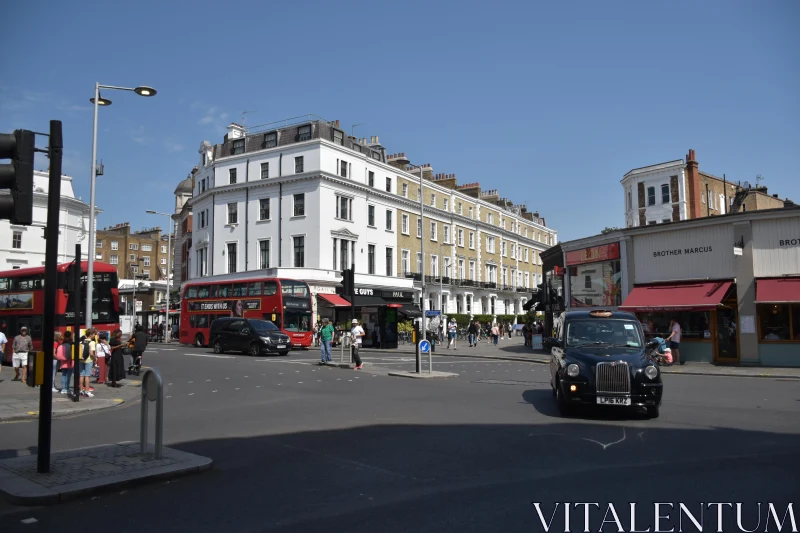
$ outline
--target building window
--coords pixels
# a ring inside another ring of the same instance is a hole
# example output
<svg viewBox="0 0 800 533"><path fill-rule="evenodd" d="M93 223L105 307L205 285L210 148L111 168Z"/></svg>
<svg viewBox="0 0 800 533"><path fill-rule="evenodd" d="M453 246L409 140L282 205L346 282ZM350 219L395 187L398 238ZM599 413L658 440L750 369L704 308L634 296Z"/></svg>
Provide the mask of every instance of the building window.
<svg viewBox="0 0 800 533"><path fill-rule="evenodd" d="M450 241L450 226L444 223L443 228L443 242L445 243L449 243Z"/></svg>
<svg viewBox="0 0 800 533"><path fill-rule="evenodd" d="M368 247L368 274L375 274L375 245L370 244Z"/></svg>
<svg viewBox="0 0 800 533"><path fill-rule="evenodd" d="M336 218L349 221L352 221L352 198L336 195Z"/></svg>
<svg viewBox="0 0 800 533"><path fill-rule="evenodd" d="M293 209L293 216L305 216L305 194L303 193L293 194L293 200L294 204Z"/></svg>
<svg viewBox="0 0 800 533"><path fill-rule="evenodd" d="M662 219L662 223L669 223L672 221L669 219Z"/></svg>
<svg viewBox="0 0 800 533"><path fill-rule="evenodd" d="M141 258L143 259L144 265L142 266L149 267L151 266L151 259L149 256L145 256Z"/></svg>
<svg viewBox="0 0 800 533"><path fill-rule="evenodd" d="M233 169L229 169L229 183L232 184L236 184L237 182L237 169L235 168L231 168Z"/></svg>
<svg viewBox="0 0 800 533"><path fill-rule="evenodd" d="M487 221L489 224L493 224L494 222L494 214L490 212L488 213L487 214Z"/></svg>
<svg viewBox="0 0 800 533"><path fill-rule="evenodd" d="M388 231L392 231L393 227L393 214L391 210L386 210L386 228L384 228Z"/></svg>
<svg viewBox="0 0 800 533"><path fill-rule="evenodd" d="M260 269L266 269L270 268L270 240L260 240L259 243L259 265Z"/></svg>
<svg viewBox="0 0 800 533"><path fill-rule="evenodd" d="M422 237L422 226L423 226L421 217L420 216L417 220L417 237L420 238Z"/></svg>
<svg viewBox="0 0 800 533"><path fill-rule="evenodd" d="M343 145L343 132L338 130L333 129L333 142L336 144Z"/></svg>
<svg viewBox="0 0 800 533"><path fill-rule="evenodd" d="M118 255L111 255L109 261L111 265L118 265L118 260L119 262Z"/></svg>
<svg viewBox="0 0 800 533"><path fill-rule="evenodd" d="M471 249L475 249L475 233L473 232L469 232L469 242L468 242L470 250Z"/></svg>
<svg viewBox="0 0 800 533"><path fill-rule="evenodd" d="M343 239L339 241L340 243L340 270L346 270L351 263L349 262L348 258L348 254L350 246L350 242Z"/></svg>
<svg viewBox="0 0 800 533"><path fill-rule="evenodd" d="M526 248L524 250L524 262L529 262L529 250L530 249Z"/></svg>
<svg viewBox="0 0 800 533"><path fill-rule="evenodd" d="M410 271L410 254L409 250L402 250L401 255L401 262L402 270L404 274Z"/></svg>
<svg viewBox="0 0 800 533"><path fill-rule="evenodd" d="M132 250L136 250L140 249L137 247L139 247L138 243L130 243L129 245L129 249Z"/></svg>
<svg viewBox="0 0 800 533"><path fill-rule="evenodd" d="M264 144L265 148L269 148L276 147L278 143L277 132L271 132L264 135Z"/></svg>
<svg viewBox="0 0 800 533"><path fill-rule="evenodd" d="M466 312L467 314L471 314L472 310L472 295L466 295L465 299L466 303Z"/></svg>
<svg viewBox="0 0 800 533"><path fill-rule="evenodd" d="M136 262L137 257L136 254L129 254L129 262Z"/></svg>
<svg viewBox="0 0 800 533"><path fill-rule="evenodd" d="M409 233L409 216L406 214L402 214L401 221L401 230L403 234L408 235Z"/></svg>
<svg viewBox="0 0 800 533"><path fill-rule="evenodd" d="M490 253L494 253L494 248L495 250L494 243L495 245L494 237L491 237L487 236L487 242L486 240L487 246L487 252Z"/></svg>
<svg viewBox="0 0 800 533"><path fill-rule="evenodd" d="M670 203L670 189L669 185L665 184L661 185L661 189L662 203Z"/></svg>
<svg viewBox="0 0 800 533"><path fill-rule="evenodd" d="M259 220L270 220L270 198L263 198L259 200Z"/></svg>
<svg viewBox="0 0 800 533"><path fill-rule="evenodd" d="M458 246L460 247L464 247L464 230L459 228L458 231L458 238L457 236L458 242Z"/></svg>
<svg viewBox="0 0 800 533"><path fill-rule="evenodd" d="M457 212L459 215L463 215L463 206L461 202L460 201L457 205Z"/></svg>
<svg viewBox="0 0 800 533"><path fill-rule="evenodd" d="M167 265L167 258L161 258L160 262L162 266L163 265Z"/></svg>
<svg viewBox="0 0 800 533"><path fill-rule="evenodd" d="M227 249L227 263L228 273L233 273L237 272L237 243L227 243L226 247Z"/></svg>
<svg viewBox="0 0 800 533"><path fill-rule="evenodd" d="M137 265L133 265L131 268L131 270L134 275L134 276L139 273L139 269Z"/></svg>
<svg viewBox="0 0 800 533"><path fill-rule="evenodd" d="M22 241L22 232L20 231L15 231L13 232L12 241L12 248L15 249L21 249Z"/></svg>
<svg viewBox="0 0 800 533"><path fill-rule="evenodd" d="M450 210L449 209L449 199L445 198L443 200L443 209L446 211Z"/></svg>
<svg viewBox="0 0 800 533"><path fill-rule="evenodd" d="M458 262L458 279L462 280L464 279L465 271L465 262L463 259L459 259Z"/></svg>
<svg viewBox="0 0 800 533"><path fill-rule="evenodd" d="M436 194L431 193L431 201L430 205L433 207L436 207Z"/></svg>
<svg viewBox="0 0 800 533"><path fill-rule="evenodd" d="M374 172L372 171L368 171L368 184L370 187L374 187Z"/></svg>
<svg viewBox="0 0 800 533"><path fill-rule="evenodd" d="M432 221L430 224L431 224L430 229L430 238L433 242L437 240L437 223Z"/></svg>
<svg viewBox="0 0 800 533"><path fill-rule="evenodd" d="M421 190L419 187L417 190L417 201L420 201L421 197Z"/></svg>
<svg viewBox="0 0 800 533"><path fill-rule="evenodd" d="M260 167L261 169L261 179L265 179L269 178L269 164L270 163L266 162L265 163L261 163Z"/></svg>
<svg viewBox="0 0 800 533"><path fill-rule="evenodd" d="M648 201L648 206L652 206L655 205L656 201L655 187L648 187L647 189Z"/></svg>
<svg viewBox="0 0 800 533"><path fill-rule="evenodd" d="M393 276L393 249L386 247L386 276L390 277Z"/></svg>
<svg viewBox="0 0 800 533"><path fill-rule="evenodd" d="M404 183L403 185L402 183L402 196L406 198L408 197L408 185Z"/></svg>
<svg viewBox="0 0 800 533"><path fill-rule="evenodd" d="M118 241L111 241L111 250L114 251L118 250L119 249L119 245Z"/></svg>
<svg viewBox="0 0 800 533"><path fill-rule="evenodd" d="M392 181L390 177L387 177L386 180L386 191L388 192L392 192Z"/></svg>
<svg viewBox="0 0 800 533"><path fill-rule="evenodd" d="M228 224L238 224L238 203L229 203L227 205L228 215L227 220L228 218Z"/></svg>
<svg viewBox="0 0 800 533"><path fill-rule="evenodd" d="M628 190L627 193L627 209L629 212L632 208L632 194L630 190Z"/></svg>
<svg viewBox="0 0 800 533"><path fill-rule="evenodd" d="M147 245L143 244L141 247L141 250L147 252L151 252L152 250L152 245Z"/></svg>
<svg viewBox="0 0 800 533"><path fill-rule="evenodd" d="M302 156L297 156L299 157L295 157L295 173L300 173L304 172L304 157Z"/></svg>
<svg viewBox="0 0 800 533"><path fill-rule="evenodd" d="M368 205L368 226L373 227L375 227L375 206L371 205Z"/></svg>
<svg viewBox="0 0 800 533"><path fill-rule="evenodd" d="M102 248L102 241L103 240L100 239L96 240L96 248Z"/></svg>
<svg viewBox="0 0 800 533"><path fill-rule="evenodd" d="M300 142L312 139L311 138L311 125L306 125L298 127L298 134L297 141Z"/></svg>
<svg viewBox="0 0 800 533"><path fill-rule="evenodd" d="M342 160L340 162L340 166L339 173L341 177L347 178L348 172L347 173L348 168L348 164L346 161Z"/></svg>
<svg viewBox="0 0 800 533"><path fill-rule="evenodd" d="M241 154L245 152L245 139L238 139L233 141L232 148L232 155L236 155Z"/></svg>
<svg viewBox="0 0 800 533"><path fill-rule="evenodd" d="M304 258L305 238L302 236L297 236L293 238L294 252L294 267L304 267Z"/></svg>
<svg viewBox="0 0 800 533"><path fill-rule="evenodd" d="M438 274L438 256L436 255L431 255L431 264L430 275L435 276L439 275Z"/></svg>
<svg viewBox="0 0 800 533"><path fill-rule="evenodd" d="M474 209L473 207L469 207L468 212L469 218L474 219Z"/></svg>
<svg viewBox="0 0 800 533"><path fill-rule="evenodd" d="M800 304L757 304L757 310L759 326L758 330L760 341L767 342L773 341L794 342L800 342Z"/></svg>
<svg viewBox="0 0 800 533"><path fill-rule="evenodd" d="M422 274L422 256L421 252L416 252L416 271L417 273Z"/></svg>
<svg viewBox="0 0 800 533"><path fill-rule="evenodd" d="M506 257L507 257L507 246L505 241L501 241L501 256Z"/></svg>

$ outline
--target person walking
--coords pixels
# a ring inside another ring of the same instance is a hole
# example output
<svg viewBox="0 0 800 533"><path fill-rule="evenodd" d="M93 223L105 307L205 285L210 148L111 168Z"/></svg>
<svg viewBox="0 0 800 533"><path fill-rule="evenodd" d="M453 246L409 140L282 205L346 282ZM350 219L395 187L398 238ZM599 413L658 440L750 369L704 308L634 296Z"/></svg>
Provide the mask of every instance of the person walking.
<svg viewBox="0 0 800 533"><path fill-rule="evenodd" d="M498 345L499 338L500 334L500 332L499 328L497 324L494 324L491 329L491 333L494 345Z"/></svg>
<svg viewBox="0 0 800 533"><path fill-rule="evenodd" d="M52 392L58 392L58 389L56 387L56 374L59 368L57 356L58 350L62 341L63 336L61 332L57 331L54 334L53 360L52 379Z"/></svg>
<svg viewBox="0 0 800 533"><path fill-rule="evenodd" d="M479 327L477 325L475 321L470 321L468 328L468 337L469 347L473 347L477 345L477 336L479 331Z"/></svg>
<svg viewBox="0 0 800 533"><path fill-rule="evenodd" d="M457 346L456 344L457 340L457 324L456 319L452 317L448 325L448 350L452 344L453 349L455 350Z"/></svg>
<svg viewBox="0 0 800 533"><path fill-rule="evenodd" d="M20 334L14 337L12 345L13 354L12 363L15 373L15 377L12 381L19 381L26 382L27 373L28 353L33 350L31 338L28 335L27 327L23 326L20 330Z"/></svg>
<svg viewBox="0 0 800 533"><path fill-rule="evenodd" d="M512 325L510 321L507 324L507 331L509 339L513 338L512 337L513 326Z"/></svg>
<svg viewBox="0 0 800 533"><path fill-rule="evenodd" d="M109 343L108 332L103 332L99 334L97 348L96 346L96 351L98 359L102 357L103 359L107 374L109 369L111 361L111 349ZM100 380L99 382L100 376L99 375L97 383L101 383ZM106 383L105 381L102 383Z"/></svg>
<svg viewBox="0 0 800 533"><path fill-rule="evenodd" d="M111 352L110 361L108 364L108 380L111 381L110 386L116 388L122 386L117 383L125 378L125 363L123 350L125 346L121 339L122 333L119 328L112 333L112 338L109 343L109 347Z"/></svg>
<svg viewBox="0 0 800 533"><path fill-rule="evenodd" d="M132 360L128 370L128 374L134 374L138 376L140 374L142 362L143 354L146 349L148 341L146 332L140 325L136 330L131 340L132 340L133 344Z"/></svg>
<svg viewBox="0 0 800 533"><path fill-rule="evenodd" d="M61 388L60 393L65 395L70 393L70 386L73 369L73 335L71 331L66 331L63 335L62 341L56 353L56 357L59 363L59 367L61 372Z"/></svg>
<svg viewBox="0 0 800 533"><path fill-rule="evenodd" d="M7 338L5 334L6 325L4 322L0 331L0 363L2 363L5 353L6 346L8 342ZM0 373L2 373L2 364L0 364Z"/></svg>
<svg viewBox="0 0 800 533"><path fill-rule="evenodd" d="M92 370L97 357L96 349L97 345L96 338L96 329L90 328L86 331L86 335L81 343L81 354L79 367L80 375L80 395L91 398L94 397L93 390L89 383L89 379L92 375Z"/></svg>
<svg viewBox="0 0 800 533"><path fill-rule="evenodd" d="M353 319L351 332L352 338L352 352L354 361L356 365L354 370L360 370L363 365L359 355L359 350L362 345L362 340L365 334L363 328L358 323L358 319Z"/></svg>
<svg viewBox="0 0 800 533"><path fill-rule="evenodd" d="M327 318L322 318L322 325L319 331L320 353L321 358L320 365L324 365L325 363L332 362L331 344L334 333L334 328Z"/></svg>
<svg viewBox="0 0 800 533"><path fill-rule="evenodd" d="M681 327L677 320L673 318L670 321L670 327L671 335L665 340L669 342L669 347L673 355L673 364L683 364L680 360L680 344L682 333Z"/></svg>

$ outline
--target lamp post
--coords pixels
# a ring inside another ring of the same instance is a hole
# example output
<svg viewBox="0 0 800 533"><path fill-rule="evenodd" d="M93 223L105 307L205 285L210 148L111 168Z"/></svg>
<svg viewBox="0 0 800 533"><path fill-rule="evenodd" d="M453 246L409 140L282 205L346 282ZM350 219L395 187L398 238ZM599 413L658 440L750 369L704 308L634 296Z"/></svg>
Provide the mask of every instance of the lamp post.
<svg viewBox="0 0 800 533"><path fill-rule="evenodd" d="M94 112L91 169L90 196L89 247L88 253L86 306L85 319L85 325L87 329L92 325L93 272L93 266L95 254L95 206L96 164L98 117L98 107L111 105L111 100L100 97L100 89L132 91L141 96L150 97L155 95L157 91L151 87L143 86L131 88L103 85L96 82L94 96L90 100L94 105Z"/></svg>
<svg viewBox="0 0 800 533"><path fill-rule="evenodd" d="M171 244L172 216L168 214L151 210L147 210L146 213L156 215L166 216L168 219L168 239L167 262L167 276L166 299L166 311L165 315L166 319L165 334L166 343L170 343L170 316L169 318L170 304L171 256ZM156 253L156 259L158 256Z"/></svg>

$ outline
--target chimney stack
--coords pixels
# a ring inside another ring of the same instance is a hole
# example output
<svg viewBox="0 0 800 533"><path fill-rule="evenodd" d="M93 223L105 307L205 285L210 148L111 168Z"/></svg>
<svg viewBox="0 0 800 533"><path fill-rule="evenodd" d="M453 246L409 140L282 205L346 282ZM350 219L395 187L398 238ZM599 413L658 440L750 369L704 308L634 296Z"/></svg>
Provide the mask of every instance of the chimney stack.
<svg viewBox="0 0 800 533"><path fill-rule="evenodd" d="M686 178L688 187L689 213L689 219L701 218L703 215L701 211L701 198L703 193L700 188L699 167L694 149L689 149L686 159Z"/></svg>

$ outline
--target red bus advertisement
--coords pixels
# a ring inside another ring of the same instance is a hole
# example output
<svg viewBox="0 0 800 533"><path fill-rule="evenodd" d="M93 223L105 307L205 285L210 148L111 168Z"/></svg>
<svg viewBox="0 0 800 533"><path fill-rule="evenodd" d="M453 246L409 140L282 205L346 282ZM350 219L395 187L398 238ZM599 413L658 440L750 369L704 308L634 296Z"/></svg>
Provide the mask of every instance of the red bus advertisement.
<svg viewBox="0 0 800 533"><path fill-rule="evenodd" d="M256 278L218 281L204 277L202 281L189 282L184 285L180 313L180 343L203 347L207 346L211 322L218 318L236 316L270 321L290 337L293 347L311 347L312 341L311 292L306 282L294 280L273 278Z"/></svg>
<svg viewBox="0 0 800 533"><path fill-rule="evenodd" d="M45 267L21 269L0 272L0 329L6 334L8 341L3 360L10 363L12 340L22 327L27 327L35 352L41 349L44 306ZM115 267L104 263L94 262L94 272L92 318L93 326L103 331L112 331L119 328L119 303L117 271ZM56 304L55 331L65 332L74 328L74 296L66 291L66 273L70 263L58 264ZM82 300L80 306L81 331L86 330L84 320L88 261L82 261L81 265L82 273Z"/></svg>

